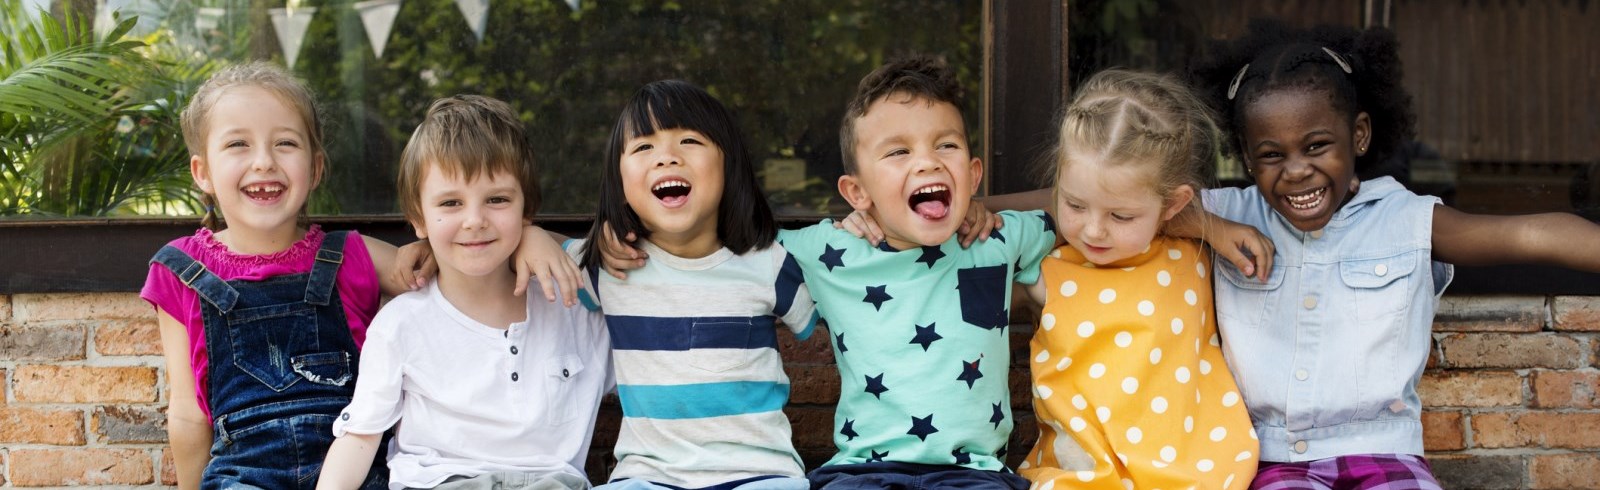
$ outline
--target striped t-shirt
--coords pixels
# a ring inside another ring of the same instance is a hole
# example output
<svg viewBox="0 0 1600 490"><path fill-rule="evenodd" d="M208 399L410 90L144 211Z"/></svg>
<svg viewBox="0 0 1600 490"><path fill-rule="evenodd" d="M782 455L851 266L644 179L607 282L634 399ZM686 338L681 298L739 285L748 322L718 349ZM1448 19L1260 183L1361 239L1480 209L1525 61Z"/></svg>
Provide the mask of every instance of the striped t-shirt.
<svg viewBox="0 0 1600 490"><path fill-rule="evenodd" d="M790 424L782 409L789 397L790 385L777 350L776 322L780 321L801 340L809 336L816 321L815 308L795 261L779 244L738 255L724 248L702 258L688 259L675 256L643 240L639 246L650 257L643 268L629 271L626 282L599 271L588 271L586 289L581 296L586 306L603 309L611 336L618 396L625 412L615 452L618 462L610 480L636 479L683 488L701 488L730 482L768 477L804 477L802 463L791 442ZM575 257L582 248L582 240L571 240L565 248Z"/></svg>

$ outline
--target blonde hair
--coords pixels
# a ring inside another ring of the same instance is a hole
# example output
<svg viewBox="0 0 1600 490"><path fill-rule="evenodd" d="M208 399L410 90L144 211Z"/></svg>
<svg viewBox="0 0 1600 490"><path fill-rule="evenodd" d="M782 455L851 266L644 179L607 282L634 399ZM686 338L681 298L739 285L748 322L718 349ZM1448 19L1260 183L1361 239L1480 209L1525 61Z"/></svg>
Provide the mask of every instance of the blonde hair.
<svg viewBox="0 0 1600 490"><path fill-rule="evenodd" d="M1104 165L1157 165L1154 181L1155 191L1166 202L1174 189L1188 184L1197 191L1202 188L1204 170L1212 165L1218 150L1218 128L1207 105L1182 83L1172 76L1109 68L1084 81L1062 117L1054 161L1047 171L1049 185L1054 188L1061 172L1072 163L1070 155L1087 155ZM1191 205L1198 202L1198 193Z"/></svg>
<svg viewBox="0 0 1600 490"><path fill-rule="evenodd" d="M457 95L434 101L402 152L397 184L401 208L407 220L415 223L422 219L420 187L430 165L435 165L448 176L461 176L469 182L479 176L503 172L516 178L524 194L523 216L532 220L542 202L536 168L522 123L508 104L494 98L477 95Z"/></svg>
<svg viewBox="0 0 1600 490"><path fill-rule="evenodd" d="M265 89L296 110L308 132L308 149L314 157L324 154L322 127L314 97L304 82L278 67L265 62L257 61L222 68L201 85L181 115L180 122L185 144L192 155L205 157L206 139L210 130L209 123L211 110L219 99L230 89L238 87L256 87ZM201 225L217 231L224 225L219 214L215 212L216 200L209 193L201 197L205 210Z"/></svg>

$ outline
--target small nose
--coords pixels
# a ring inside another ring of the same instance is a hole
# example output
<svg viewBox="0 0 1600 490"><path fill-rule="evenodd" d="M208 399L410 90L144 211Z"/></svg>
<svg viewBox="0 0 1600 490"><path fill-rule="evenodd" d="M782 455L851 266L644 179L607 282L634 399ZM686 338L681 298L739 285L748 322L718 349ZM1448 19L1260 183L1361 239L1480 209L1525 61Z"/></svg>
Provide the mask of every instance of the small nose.
<svg viewBox="0 0 1600 490"><path fill-rule="evenodd" d="M1297 157L1290 159L1284 163L1283 174L1285 179L1293 181L1298 181L1310 177L1314 172L1314 168L1306 157Z"/></svg>
<svg viewBox="0 0 1600 490"><path fill-rule="evenodd" d="M462 223L463 229L474 229L486 227L488 221L485 215L485 208L480 205L470 205L467 213Z"/></svg>
<svg viewBox="0 0 1600 490"><path fill-rule="evenodd" d="M944 162L930 155L923 154L915 157L915 172L920 174L923 173L943 171L945 169Z"/></svg>
<svg viewBox="0 0 1600 490"><path fill-rule="evenodd" d="M251 170L257 172L266 172L277 168L275 157L269 148L263 148L254 152L251 161Z"/></svg>
<svg viewBox="0 0 1600 490"><path fill-rule="evenodd" d="M1103 217L1096 216L1088 218L1084 228L1084 235L1089 238L1099 239L1104 237L1106 233L1106 229Z"/></svg>

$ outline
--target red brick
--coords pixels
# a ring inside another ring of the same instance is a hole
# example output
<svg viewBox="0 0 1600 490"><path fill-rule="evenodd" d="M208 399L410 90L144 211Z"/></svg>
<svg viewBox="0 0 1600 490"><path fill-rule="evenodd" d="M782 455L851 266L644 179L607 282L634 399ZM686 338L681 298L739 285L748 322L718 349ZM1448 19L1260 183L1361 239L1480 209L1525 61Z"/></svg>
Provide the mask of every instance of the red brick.
<svg viewBox="0 0 1600 490"><path fill-rule="evenodd" d="M1597 477L1600 477L1600 456L1593 454L1551 454L1532 456L1529 469L1531 484L1530 489L1567 489L1594 488Z"/></svg>
<svg viewBox="0 0 1600 490"><path fill-rule="evenodd" d="M1423 427L1424 446L1426 451L1448 451L1465 449L1465 442L1463 418L1461 412L1445 411L1433 411L1429 410L1422 413L1421 420Z"/></svg>
<svg viewBox="0 0 1600 490"><path fill-rule="evenodd" d="M80 324L64 324L51 322L55 324L18 326L20 325L0 326L0 361L56 361L81 360L86 357L85 348L86 329Z"/></svg>
<svg viewBox="0 0 1600 490"><path fill-rule="evenodd" d="M104 322L94 330L94 350L101 355L114 356L162 355L158 323L153 319L143 319L141 320L118 320Z"/></svg>
<svg viewBox="0 0 1600 490"><path fill-rule="evenodd" d="M112 444L167 443L167 434L165 410L156 407L102 406L96 408L91 419L91 432L97 435L101 443Z"/></svg>
<svg viewBox="0 0 1600 490"><path fill-rule="evenodd" d="M1033 400L1033 395L1031 373L1028 367L1025 366L1011 369L1009 375L1009 385L1011 393L1013 410L1027 409L1031 409Z"/></svg>
<svg viewBox="0 0 1600 490"><path fill-rule="evenodd" d="M18 402L65 403L132 402L157 402L156 369L149 367L100 367L78 366L27 365L18 367L13 374L13 394Z"/></svg>
<svg viewBox="0 0 1600 490"><path fill-rule="evenodd" d="M83 413L78 409L36 409L17 407L0 408L0 443L18 443L69 446L80 446L86 444L83 427Z"/></svg>
<svg viewBox="0 0 1600 490"><path fill-rule="evenodd" d="M824 322L819 321L806 341L801 341L790 335L779 335L779 349L781 357L786 365L798 363L807 364L831 364L835 363L832 347L832 337Z"/></svg>
<svg viewBox="0 0 1600 490"><path fill-rule="evenodd" d="M1444 332L1537 332L1543 328L1547 312L1546 299L1541 296L1447 296L1441 299L1434 321L1434 330Z"/></svg>
<svg viewBox="0 0 1600 490"><path fill-rule="evenodd" d="M11 299L9 295L0 295L0 322L6 322L12 318L12 310ZM4 476L0 476L2 480ZM4 481L0 481L1 484Z"/></svg>
<svg viewBox="0 0 1600 490"><path fill-rule="evenodd" d="M162 448L160 464L160 485L174 486L177 485L176 468L173 455L170 446Z"/></svg>
<svg viewBox="0 0 1600 490"><path fill-rule="evenodd" d="M1600 331L1600 297L1559 296L1554 299L1552 307L1553 313L1553 326L1556 331L1585 331L1589 332Z"/></svg>
<svg viewBox="0 0 1600 490"><path fill-rule="evenodd" d="M143 450L129 449L83 448L79 449L13 449L10 453L10 468L13 479L12 484L19 487L32 486L140 485L153 483L154 476L151 456Z"/></svg>
<svg viewBox="0 0 1600 490"><path fill-rule="evenodd" d="M837 404L840 393L840 381L839 374L834 365L798 365L790 364L785 366L785 370L790 380L791 386L790 403L813 404Z"/></svg>
<svg viewBox="0 0 1600 490"><path fill-rule="evenodd" d="M1479 413L1471 417L1474 447L1489 448L1524 448L1529 447L1583 449L1600 448L1600 430L1578 429L1600 427L1600 413L1525 412L1521 413Z"/></svg>
<svg viewBox="0 0 1600 490"><path fill-rule="evenodd" d="M784 409L790 421L793 435L792 440L797 450L801 451L824 452L830 453L836 450L834 443L834 407L828 406L821 407L813 406L789 406Z"/></svg>
<svg viewBox="0 0 1600 490"><path fill-rule="evenodd" d="M1590 353L1579 340L1570 336L1546 333L1534 334L1492 334L1452 334L1444 337L1441 343L1444 357L1444 366L1456 368L1533 368L1574 369L1588 365L1591 357Z"/></svg>
<svg viewBox="0 0 1600 490"><path fill-rule="evenodd" d="M14 318L19 322L29 322L59 320L145 319L154 317L154 309L150 304L139 298L136 293L54 293L50 294L23 294L15 295L11 298Z"/></svg>
<svg viewBox="0 0 1600 490"><path fill-rule="evenodd" d="M1541 408L1600 408L1600 372L1590 370L1580 371L1541 371L1533 372L1532 382L1534 397L1533 406Z"/></svg>
<svg viewBox="0 0 1600 490"><path fill-rule="evenodd" d="M1448 489L1510 489L1526 487L1526 466L1525 457L1520 455L1502 456L1503 455L1451 454L1428 455L1429 464L1442 487Z"/></svg>
<svg viewBox="0 0 1600 490"><path fill-rule="evenodd" d="M1521 406L1523 402L1523 380L1517 373L1508 371L1443 371L1424 374L1418 386L1418 391L1424 407L1478 407Z"/></svg>

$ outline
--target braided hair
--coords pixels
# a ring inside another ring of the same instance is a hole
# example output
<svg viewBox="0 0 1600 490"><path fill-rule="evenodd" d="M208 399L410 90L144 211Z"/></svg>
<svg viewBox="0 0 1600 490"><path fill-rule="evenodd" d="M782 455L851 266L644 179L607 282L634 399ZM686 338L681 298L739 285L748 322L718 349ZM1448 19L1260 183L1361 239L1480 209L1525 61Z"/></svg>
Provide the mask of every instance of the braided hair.
<svg viewBox="0 0 1600 490"><path fill-rule="evenodd" d="M1372 132L1367 153L1356 158L1355 171L1364 178L1395 152L1401 144L1415 135L1415 115L1411 106L1411 98L1402 85L1402 69L1393 32L1382 28L1359 29L1339 26L1320 26L1309 29L1292 28L1278 21L1257 19L1250 22L1246 35L1232 40L1213 41L1208 47L1208 54L1190 70L1192 82L1222 118L1224 128L1232 134L1232 151L1241 152L1239 135L1243 134L1245 109L1268 94L1283 89L1306 90L1327 94L1332 107L1353 124L1357 115L1365 111L1371 120Z"/></svg>

